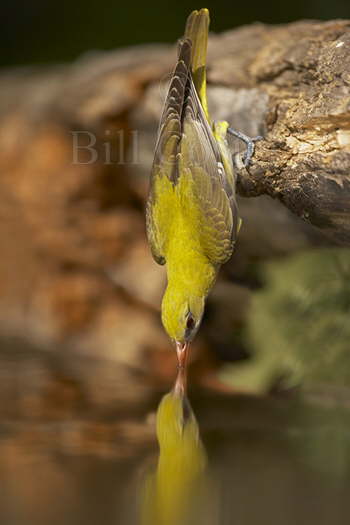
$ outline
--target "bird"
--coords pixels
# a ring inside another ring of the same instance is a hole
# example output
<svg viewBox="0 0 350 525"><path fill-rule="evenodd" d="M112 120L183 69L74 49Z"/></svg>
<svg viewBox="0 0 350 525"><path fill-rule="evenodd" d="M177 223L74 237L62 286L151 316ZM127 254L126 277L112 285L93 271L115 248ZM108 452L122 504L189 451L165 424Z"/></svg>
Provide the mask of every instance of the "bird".
<svg viewBox="0 0 350 525"><path fill-rule="evenodd" d="M169 393L164 395L159 404L156 419L156 428L159 447L159 454L156 468L149 471L145 477L142 488L141 507L141 525L177 525L194 522L188 519L193 513L198 516L198 503L202 509L204 503L208 498L210 491L207 466L208 462L206 452L200 437L198 424L186 394L184 369L179 367L177 379L173 388Z"/></svg>
<svg viewBox="0 0 350 525"><path fill-rule="evenodd" d="M146 209L146 223L148 240L153 257L158 264L166 265L167 283L161 306L162 323L171 340L175 343L179 367L186 367L189 346L200 326L207 296L214 284L220 268L231 257L241 224L236 201L236 175L226 135L230 133L247 142L248 147L245 159L245 166L249 162L254 150L254 143L260 136L252 139L230 127L227 121L211 121L206 94L206 62L209 20L209 11L205 9L192 11L187 20L184 37L179 41L177 62L169 86L158 130Z"/></svg>

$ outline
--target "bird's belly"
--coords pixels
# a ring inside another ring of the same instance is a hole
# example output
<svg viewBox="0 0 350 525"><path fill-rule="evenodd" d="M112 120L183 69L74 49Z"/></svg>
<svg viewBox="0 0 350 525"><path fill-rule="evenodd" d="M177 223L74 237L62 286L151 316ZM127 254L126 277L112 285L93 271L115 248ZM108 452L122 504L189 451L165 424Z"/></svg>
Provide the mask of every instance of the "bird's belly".
<svg viewBox="0 0 350 525"><path fill-rule="evenodd" d="M169 238L167 254L166 256L168 279L175 278L191 288L194 294L197 290L198 295L206 294L215 280L216 272L203 251L199 232L195 224L188 221L186 214L180 214L174 218L172 226L171 234Z"/></svg>
<svg viewBox="0 0 350 525"><path fill-rule="evenodd" d="M173 279L190 287L200 295L206 294L215 280L216 271L203 250L201 232L201 210L196 198L191 179L182 175L175 186L165 177L158 181L156 189L157 196L155 213L156 223L162 239L162 249L166 262L168 280Z"/></svg>
<svg viewBox="0 0 350 525"><path fill-rule="evenodd" d="M184 257L187 255L193 257L202 252L200 232L198 226L198 216L199 210L196 210L196 202L193 200L184 205L180 203L175 207L169 232L168 247L169 254L175 251Z"/></svg>
<svg viewBox="0 0 350 525"><path fill-rule="evenodd" d="M162 177L157 181L155 189L156 197L153 213L156 224L162 240L165 258L167 258L168 252L173 250L175 245L179 251L198 250L200 247L200 237L198 229L200 210L192 186L192 182L188 177L180 176L177 184L175 185L166 177Z"/></svg>

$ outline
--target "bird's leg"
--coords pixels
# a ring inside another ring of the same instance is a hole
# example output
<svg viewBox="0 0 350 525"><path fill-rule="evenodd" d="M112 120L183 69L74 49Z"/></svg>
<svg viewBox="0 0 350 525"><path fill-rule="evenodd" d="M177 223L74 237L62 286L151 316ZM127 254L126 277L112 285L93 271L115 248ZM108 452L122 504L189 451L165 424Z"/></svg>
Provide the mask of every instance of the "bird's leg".
<svg viewBox="0 0 350 525"><path fill-rule="evenodd" d="M250 137L241 132L237 131L232 128L228 128L227 131L230 134L243 141L247 145L247 149L243 158L244 165L246 168L249 164L254 153L255 146L255 142L264 138L261 136L254 137Z"/></svg>

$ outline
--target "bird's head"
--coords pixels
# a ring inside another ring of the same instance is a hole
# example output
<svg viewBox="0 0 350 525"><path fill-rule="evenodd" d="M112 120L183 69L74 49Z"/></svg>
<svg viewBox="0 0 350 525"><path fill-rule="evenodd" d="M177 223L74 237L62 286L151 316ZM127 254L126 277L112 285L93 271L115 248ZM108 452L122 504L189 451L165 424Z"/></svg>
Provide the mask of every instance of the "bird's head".
<svg viewBox="0 0 350 525"><path fill-rule="evenodd" d="M179 350L184 349L194 337L200 325L204 310L205 296L200 296L192 295L186 287L172 287L168 285L162 301L162 321L165 329L171 339L176 342L177 349L179 355Z"/></svg>
<svg viewBox="0 0 350 525"><path fill-rule="evenodd" d="M192 440L192 447L198 446L199 436L198 425L196 419L182 385L183 379L183 373L180 369L176 382L172 391L165 395L160 402L157 413L157 435L160 446L163 452L172 446L172 455L178 454L178 457L185 452L185 440L189 438Z"/></svg>

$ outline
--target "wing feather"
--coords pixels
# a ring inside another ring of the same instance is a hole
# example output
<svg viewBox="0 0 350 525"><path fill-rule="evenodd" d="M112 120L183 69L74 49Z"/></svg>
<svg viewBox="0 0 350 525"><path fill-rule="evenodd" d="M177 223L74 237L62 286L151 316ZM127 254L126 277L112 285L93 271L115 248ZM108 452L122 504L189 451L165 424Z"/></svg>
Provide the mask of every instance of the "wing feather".
<svg viewBox="0 0 350 525"><path fill-rule="evenodd" d="M177 156L180 144L182 129L182 125L181 121L187 82L190 69L191 47L191 42L187 40L180 41L178 60L170 84L158 130L154 159L151 175L150 189L146 209L146 224L148 240L150 245L152 254L156 262L160 264L165 264L164 247L166 232L155 218L154 213L154 209L157 204L156 197L154 189L156 180L162 177L167 177L171 182L175 184L178 177L178 167Z"/></svg>
<svg viewBox="0 0 350 525"><path fill-rule="evenodd" d="M194 182L193 186L196 200L200 210L198 227L200 232L201 244L204 252L214 265L221 264L228 260L232 253L237 231L237 207L235 197L235 188L229 182L224 169L219 148L211 129L206 119L192 80L189 76L185 97L181 141L180 145L179 172L182 172L181 166L186 167L190 172Z"/></svg>
<svg viewBox="0 0 350 525"><path fill-rule="evenodd" d="M160 264L165 264L165 247L168 233L166 220L159 220L159 210L155 213L158 204L155 192L155 183L165 179L175 188L180 176L192 180L193 204L198 211L196 227L198 231L203 252L214 265L222 264L231 256L238 228L238 218L234 183L225 171L219 147L208 122L196 91L190 71L191 63L191 41L185 40L180 43L179 58L172 78L159 127L151 176L151 183L146 212L148 238L154 259ZM161 210L161 216L171 215L171 209Z"/></svg>

